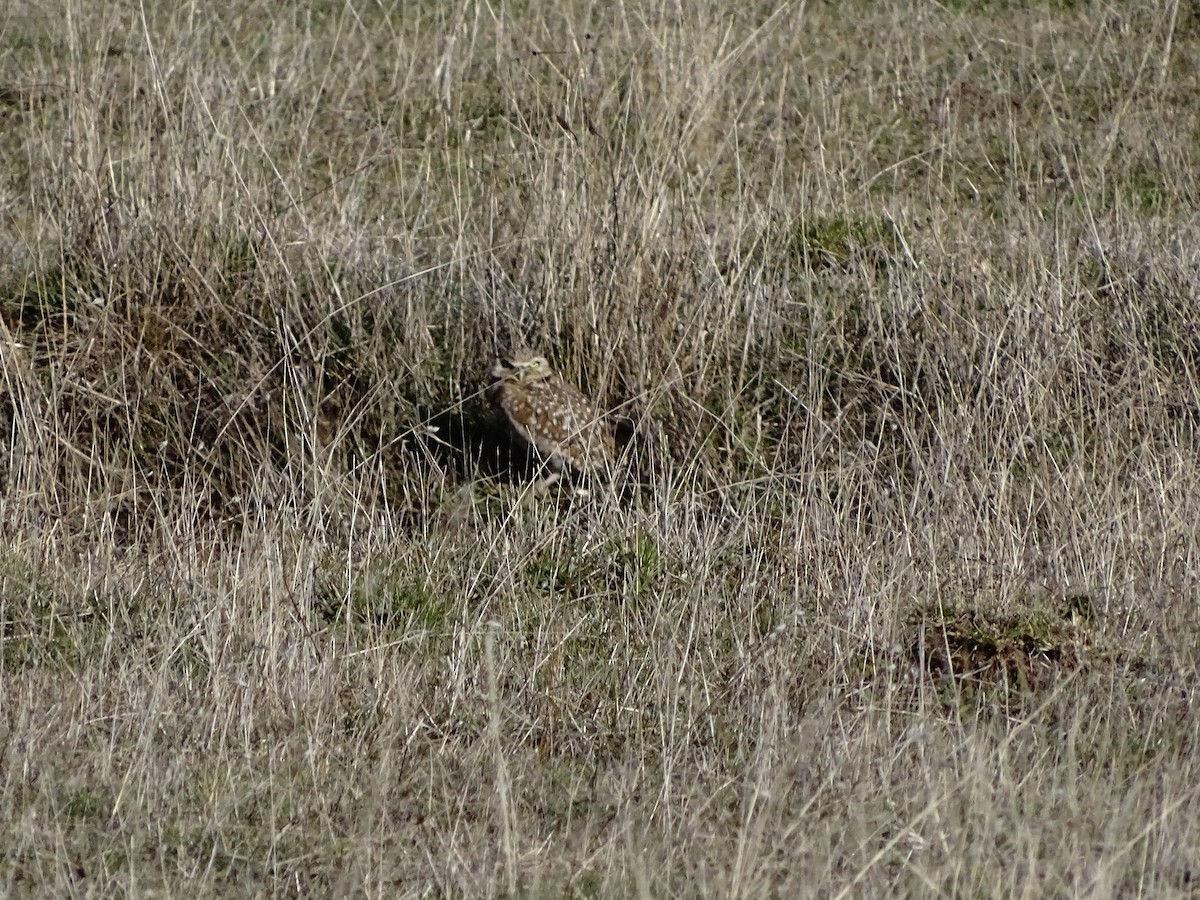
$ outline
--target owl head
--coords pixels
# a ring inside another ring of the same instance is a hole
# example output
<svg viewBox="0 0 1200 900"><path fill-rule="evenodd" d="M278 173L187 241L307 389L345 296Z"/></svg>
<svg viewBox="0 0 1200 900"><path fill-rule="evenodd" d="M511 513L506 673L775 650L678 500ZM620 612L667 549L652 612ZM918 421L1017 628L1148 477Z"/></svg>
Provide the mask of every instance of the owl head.
<svg viewBox="0 0 1200 900"><path fill-rule="evenodd" d="M538 380L550 376L552 371L546 358L525 348L519 348L497 360L491 371L492 376L500 380L523 382Z"/></svg>

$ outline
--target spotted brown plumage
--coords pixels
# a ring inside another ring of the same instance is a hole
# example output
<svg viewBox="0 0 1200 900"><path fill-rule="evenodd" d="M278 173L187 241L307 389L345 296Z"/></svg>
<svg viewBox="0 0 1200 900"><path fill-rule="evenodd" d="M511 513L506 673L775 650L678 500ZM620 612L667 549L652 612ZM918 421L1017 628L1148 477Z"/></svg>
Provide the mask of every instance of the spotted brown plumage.
<svg viewBox="0 0 1200 900"><path fill-rule="evenodd" d="M613 435L596 409L586 397L552 370L544 356L521 350L500 358L492 369L492 376L497 379L487 390L487 396L517 437L532 447L552 471L546 483L554 481L566 470L581 473L607 468L616 456Z"/></svg>

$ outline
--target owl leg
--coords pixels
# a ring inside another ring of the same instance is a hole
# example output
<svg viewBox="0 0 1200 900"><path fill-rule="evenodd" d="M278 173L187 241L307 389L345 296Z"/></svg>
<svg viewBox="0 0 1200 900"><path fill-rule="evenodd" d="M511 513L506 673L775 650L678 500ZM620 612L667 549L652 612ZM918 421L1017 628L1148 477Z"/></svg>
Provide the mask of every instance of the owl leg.
<svg viewBox="0 0 1200 900"><path fill-rule="evenodd" d="M544 475L534 484L535 493L539 496L545 496L551 487L559 482L566 472L566 466L563 460L555 455L544 456Z"/></svg>
<svg viewBox="0 0 1200 900"><path fill-rule="evenodd" d="M549 489L561 479L562 475L562 470L551 468L546 476L537 480L534 484L534 492L540 496L543 496L548 493Z"/></svg>

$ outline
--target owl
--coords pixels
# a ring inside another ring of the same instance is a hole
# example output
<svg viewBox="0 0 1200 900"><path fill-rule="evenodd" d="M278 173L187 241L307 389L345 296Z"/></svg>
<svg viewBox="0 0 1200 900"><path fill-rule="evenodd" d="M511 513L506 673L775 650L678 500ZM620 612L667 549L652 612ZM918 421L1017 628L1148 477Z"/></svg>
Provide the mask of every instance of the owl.
<svg viewBox="0 0 1200 900"><path fill-rule="evenodd" d="M505 420L513 433L533 449L552 471L540 486L544 487L561 478L564 472L582 474L607 468L616 457L613 435L596 409L587 398L550 368L546 358L526 350L518 350L498 360L490 373L497 379L486 391L488 398Z"/></svg>

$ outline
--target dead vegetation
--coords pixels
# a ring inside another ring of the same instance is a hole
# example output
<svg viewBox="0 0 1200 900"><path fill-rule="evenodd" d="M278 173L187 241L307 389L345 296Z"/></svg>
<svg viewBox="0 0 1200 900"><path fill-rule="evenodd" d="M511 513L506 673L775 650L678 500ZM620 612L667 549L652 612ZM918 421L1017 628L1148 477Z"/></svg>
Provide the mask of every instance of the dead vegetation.
<svg viewBox="0 0 1200 900"><path fill-rule="evenodd" d="M176 3L13 8L0 29L0 459L0 893L260 895L1189 895L1200 877L1197 734L1200 260L1195 208L1198 16L1180 4L974 4L563 6L545 14L490 6L273 5L255 1L222 14ZM612 414L635 457L635 489L528 497L535 466L501 439L481 394L497 350L532 344Z"/></svg>

